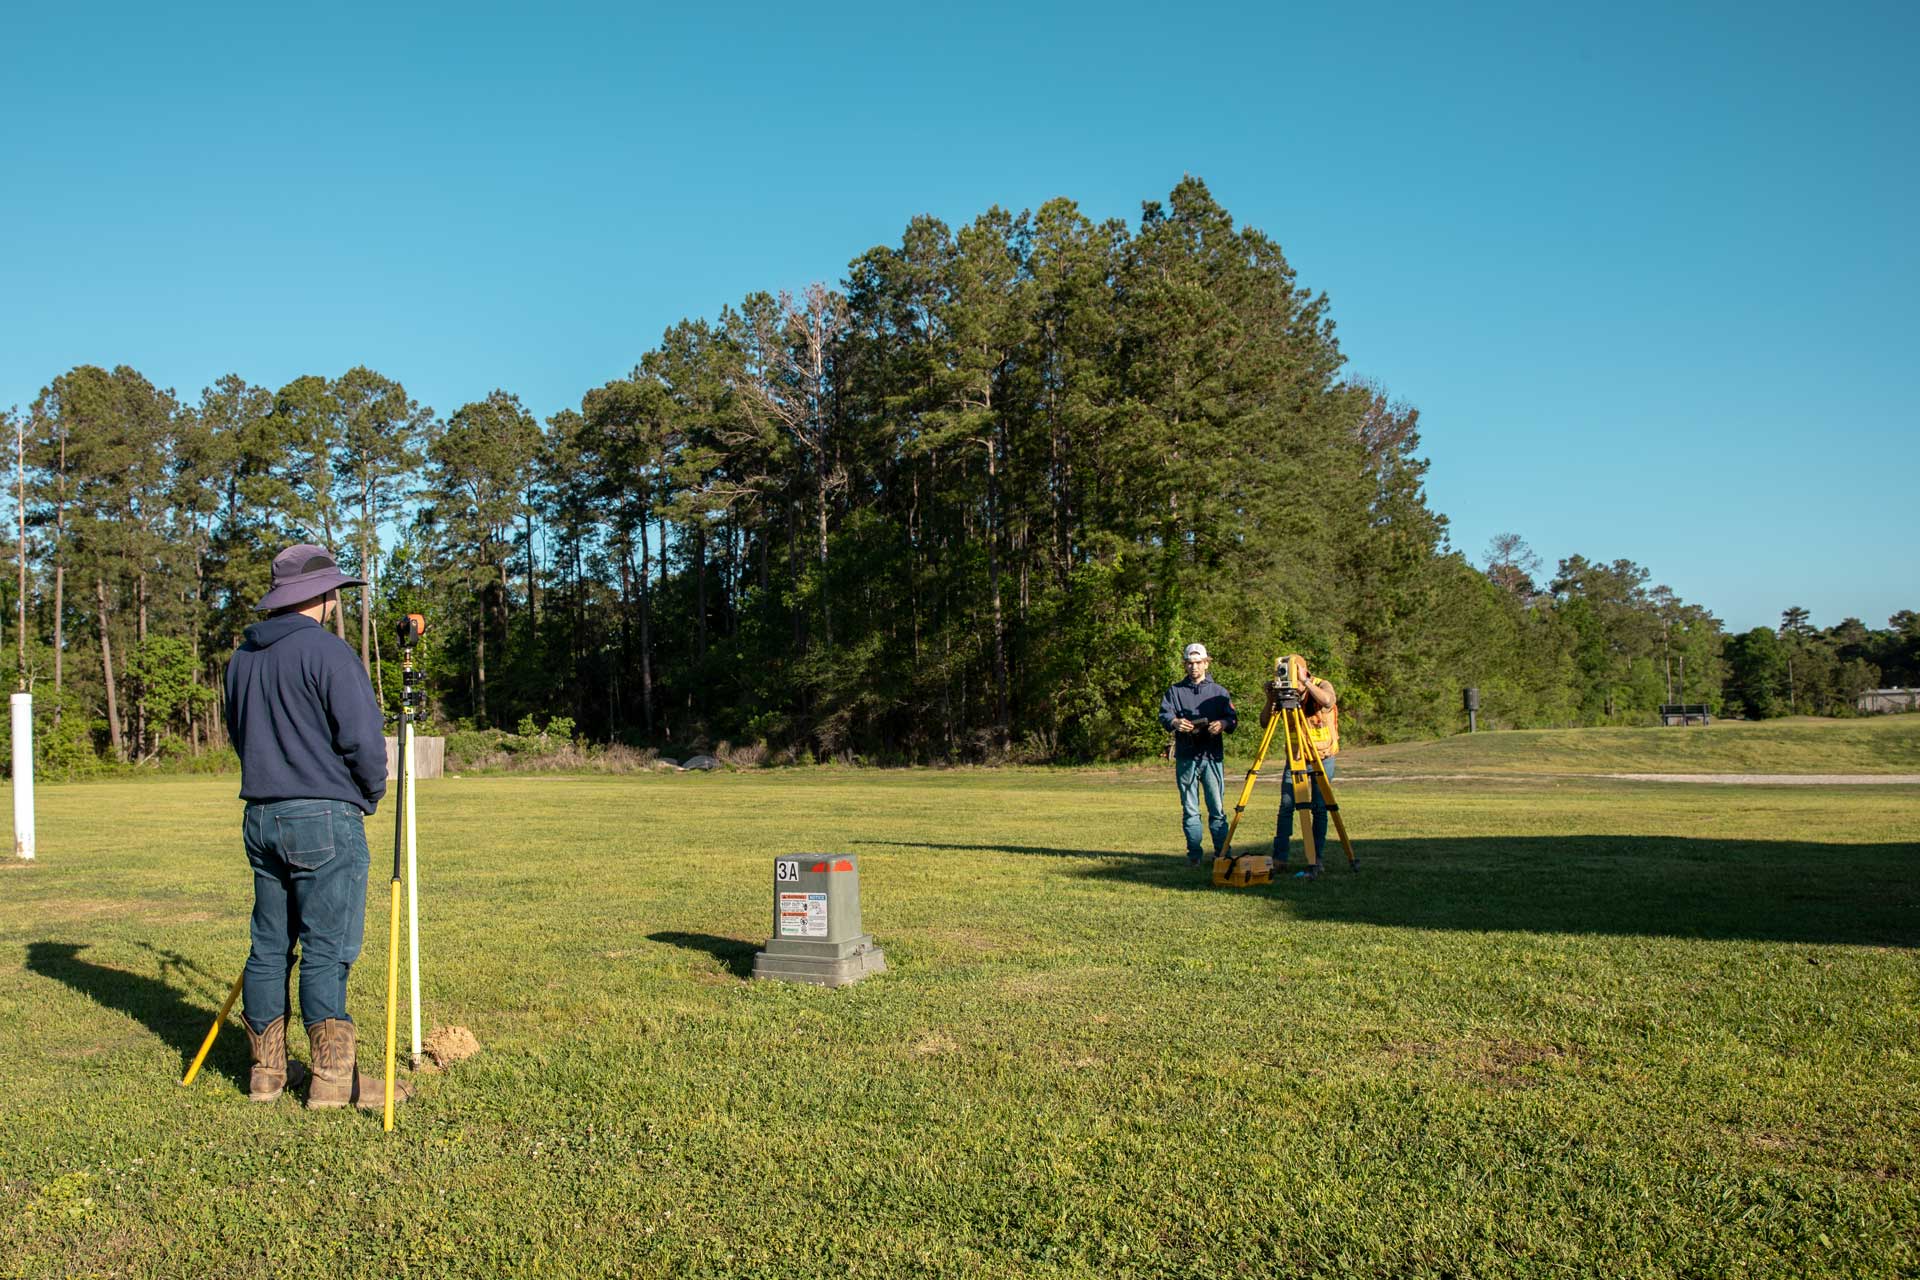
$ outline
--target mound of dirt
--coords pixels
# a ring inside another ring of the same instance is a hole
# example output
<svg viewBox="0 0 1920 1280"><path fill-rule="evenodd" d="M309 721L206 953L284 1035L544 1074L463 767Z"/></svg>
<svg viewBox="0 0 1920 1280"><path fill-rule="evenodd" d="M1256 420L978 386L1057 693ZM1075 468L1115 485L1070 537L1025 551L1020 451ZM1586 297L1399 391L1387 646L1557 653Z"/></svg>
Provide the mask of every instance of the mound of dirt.
<svg viewBox="0 0 1920 1280"><path fill-rule="evenodd" d="M426 1036L422 1044L423 1061L422 1069L428 1071L444 1070L480 1052L481 1047L476 1037L465 1026L438 1027Z"/></svg>

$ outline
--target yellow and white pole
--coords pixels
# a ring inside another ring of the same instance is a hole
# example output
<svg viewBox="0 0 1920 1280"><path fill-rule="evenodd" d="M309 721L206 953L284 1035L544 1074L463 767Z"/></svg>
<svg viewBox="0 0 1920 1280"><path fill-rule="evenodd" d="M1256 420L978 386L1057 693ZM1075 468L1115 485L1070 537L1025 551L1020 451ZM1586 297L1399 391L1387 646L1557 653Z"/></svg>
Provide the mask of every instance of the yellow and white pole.
<svg viewBox="0 0 1920 1280"><path fill-rule="evenodd" d="M413 651L424 630L424 619L411 613L402 621L400 638L403 684L396 748L399 791L396 800L394 855L390 885L390 906L383 1117L383 1130L392 1131L394 1124L394 1076L396 1049L401 881L404 860L408 875L412 879L413 815L411 777L412 769ZM418 1030L417 966L413 970L415 1036L417 1045Z"/></svg>
<svg viewBox="0 0 1920 1280"><path fill-rule="evenodd" d="M409 975L410 990L411 1042L410 1066L418 1070L422 1059L422 1031L417 872L416 776L415 729L410 719L405 728L400 748L401 766L407 776L404 791L404 809L406 854Z"/></svg>
<svg viewBox="0 0 1920 1280"><path fill-rule="evenodd" d="M393 860L390 881L390 898L383 1097L383 1129L390 1132L393 1127L395 1049L397 1019L399 936L407 777L405 748L410 727L407 688L409 684L412 654L406 631L403 626L402 639L403 688L396 739L398 793L396 799Z"/></svg>
<svg viewBox="0 0 1920 1280"><path fill-rule="evenodd" d="M400 901L401 886L399 878L395 876L390 883L390 916L384 1083L383 1129L390 1132L394 1126L394 1077L397 998L397 950L399 939Z"/></svg>

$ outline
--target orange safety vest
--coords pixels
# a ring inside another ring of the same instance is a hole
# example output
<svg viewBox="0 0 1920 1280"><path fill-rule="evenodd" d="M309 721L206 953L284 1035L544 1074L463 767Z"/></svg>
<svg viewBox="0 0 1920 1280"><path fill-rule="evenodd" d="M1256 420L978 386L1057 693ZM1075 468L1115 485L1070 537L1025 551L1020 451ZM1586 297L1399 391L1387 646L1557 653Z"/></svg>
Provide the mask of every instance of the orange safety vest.
<svg viewBox="0 0 1920 1280"><path fill-rule="evenodd" d="M1337 705L1327 707L1306 717L1309 738L1316 751L1323 759L1337 755L1339 749L1338 710Z"/></svg>

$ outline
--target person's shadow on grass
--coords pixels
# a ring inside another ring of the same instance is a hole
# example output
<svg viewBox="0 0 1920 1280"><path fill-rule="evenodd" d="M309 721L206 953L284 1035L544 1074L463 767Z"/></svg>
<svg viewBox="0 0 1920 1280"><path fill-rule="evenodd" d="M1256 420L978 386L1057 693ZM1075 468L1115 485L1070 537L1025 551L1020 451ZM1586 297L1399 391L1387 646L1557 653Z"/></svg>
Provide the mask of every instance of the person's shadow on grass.
<svg viewBox="0 0 1920 1280"><path fill-rule="evenodd" d="M215 990L211 1003L195 1000L161 978L98 964L79 957L90 944L39 940L28 944L26 969L64 984L103 1006L118 1010L136 1019L180 1054L182 1074L201 1044L225 994L211 974L180 954L155 948L161 973L196 975ZM246 1036L231 1026L216 1042L201 1072L214 1071L239 1087L245 1087L250 1065Z"/></svg>
<svg viewBox="0 0 1920 1280"><path fill-rule="evenodd" d="M930 850L1045 857L1066 861L1062 874L1171 891L1250 894L1301 919L1438 930L1519 931L1920 947L1920 844L1844 844L1681 837L1572 835L1553 837L1355 839L1361 870L1352 874L1336 844L1318 881L1284 878L1255 889L1215 888L1207 867L1189 868L1181 856L1064 847L859 841Z"/></svg>

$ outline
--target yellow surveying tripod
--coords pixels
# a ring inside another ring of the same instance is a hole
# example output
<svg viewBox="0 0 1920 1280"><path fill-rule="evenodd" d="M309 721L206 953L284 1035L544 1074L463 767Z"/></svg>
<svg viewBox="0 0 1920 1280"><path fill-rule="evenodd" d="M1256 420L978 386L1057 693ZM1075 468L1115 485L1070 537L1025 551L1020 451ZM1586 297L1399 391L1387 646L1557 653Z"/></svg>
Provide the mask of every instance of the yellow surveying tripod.
<svg viewBox="0 0 1920 1280"><path fill-rule="evenodd" d="M1311 791L1317 784L1351 867L1357 870L1357 858L1323 762L1311 739L1303 706L1304 662L1295 655L1278 659L1272 689L1279 705L1267 725L1231 818L1227 840L1212 866L1213 884L1240 887L1269 883L1272 878L1272 857L1266 854L1232 855L1232 840L1277 732L1281 734L1289 775L1281 785L1291 787L1309 870L1317 873L1320 857L1312 834Z"/></svg>

